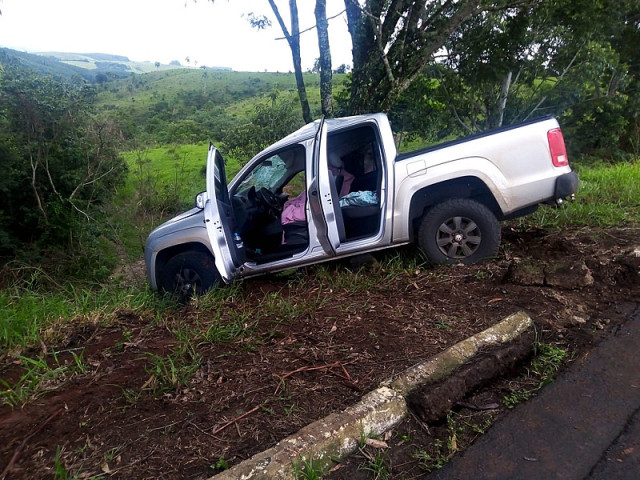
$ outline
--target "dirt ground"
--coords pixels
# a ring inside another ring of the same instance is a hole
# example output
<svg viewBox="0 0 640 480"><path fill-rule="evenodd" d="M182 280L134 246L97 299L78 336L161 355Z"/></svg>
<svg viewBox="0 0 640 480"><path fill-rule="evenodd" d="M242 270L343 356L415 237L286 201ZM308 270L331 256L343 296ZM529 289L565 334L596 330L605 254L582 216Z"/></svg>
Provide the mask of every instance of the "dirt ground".
<svg viewBox="0 0 640 480"><path fill-rule="evenodd" d="M539 341L566 349L574 360L614 329L640 304L640 228L598 230L586 229L518 231L507 225L503 227L503 245L498 259L481 265L416 268L358 292L338 285L328 291L320 289L312 268L294 274L296 278L273 276L242 282L234 301L256 305L271 301L275 291L288 298L296 320L285 320L286 312L274 312L271 319L245 319L245 333L216 343L203 341L194 347L202 361L187 386L157 394L150 390L155 377L150 367L154 355L165 356L175 350L179 340L168 325L199 328L225 320L210 317L197 302L186 305L161 322L145 313L122 310L108 327L88 320L65 334L64 344L56 346L60 361L74 361L70 353L82 348L86 371L51 386L51 391L21 408L0 407L0 478L23 479L48 478L139 478L204 479L269 447L307 424L354 403L382 381L476 333L519 310L525 310L536 323ZM526 363L477 389L455 407L455 414L427 422L414 414L383 440L390 448L366 447L331 474L332 479L421 478L483 432L507 407L505 396L527 381ZM0 377L11 383L21 377L23 370L11 357L1 356ZM389 475L376 477L374 465L382 457ZM364 267L360 275L386 265L382 262ZM313 309L294 309L299 305L315 305Z"/></svg>

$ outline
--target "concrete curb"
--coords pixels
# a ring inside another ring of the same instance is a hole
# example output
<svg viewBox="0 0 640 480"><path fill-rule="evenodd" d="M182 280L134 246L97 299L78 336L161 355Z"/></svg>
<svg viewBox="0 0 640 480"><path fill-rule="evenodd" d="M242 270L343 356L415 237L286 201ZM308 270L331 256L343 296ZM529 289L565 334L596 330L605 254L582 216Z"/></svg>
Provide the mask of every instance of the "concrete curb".
<svg viewBox="0 0 640 480"><path fill-rule="evenodd" d="M507 343L514 340L533 326L531 318L525 312L518 312L507 317L495 325L458 343L439 355L406 370L363 397L360 402L340 413L332 414L305 427L295 434L288 437L269 449L211 478L210 480L267 479L289 480L294 478L294 463L301 460L312 460L327 469L356 450L363 435L380 435L400 423L407 414L406 396L419 386L442 379L458 367L472 359L480 349Z"/></svg>

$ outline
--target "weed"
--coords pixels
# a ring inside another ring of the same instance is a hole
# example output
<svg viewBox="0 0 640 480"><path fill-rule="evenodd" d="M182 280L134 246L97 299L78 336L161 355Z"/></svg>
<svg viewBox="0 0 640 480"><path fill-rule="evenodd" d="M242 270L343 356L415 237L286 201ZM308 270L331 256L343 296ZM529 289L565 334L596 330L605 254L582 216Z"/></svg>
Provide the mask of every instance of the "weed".
<svg viewBox="0 0 640 480"><path fill-rule="evenodd" d="M122 396L125 401L128 405L135 405L140 398L142 393L137 390L129 388L124 388L120 387L122 391ZM123 407L123 412L125 408L127 407Z"/></svg>
<svg viewBox="0 0 640 480"><path fill-rule="evenodd" d="M0 400L13 408L24 405L30 401L56 388L58 384L68 376L79 372L84 373L87 368L80 356L73 354L75 363L75 367L62 364L61 365L55 351L51 356L52 367L44 356L33 359L25 356L19 355L15 358L24 366L25 372L16 383L12 386L4 379L0 379L0 386L4 388L0 393Z"/></svg>
<svg viewBox="0 0 640 480"><path fill-rule="evenodd" d="M539 388L551 382L555 374L559 369L567 355L567 350L547 344L542 344L537 347L537 354L531 365L531 372L540 379Z"/></svg>
<svg viewBox="0 0 640 480"><path fill-rule="evenodd" d="M509 393L503 397L503 403L507 408L512 409L516 407L519 404L531 398L532 393L525 389L510 389Z"/></svg>
<svg viewBox="0 0 640 480"><path fill-rule="evenodd" d="M261 408L262 410L270 415L275 416L276 414L275 410L273 408L265 406L262 406Z"/></svg>
<svg viewBox="0 0 640 480"><path fill-rule="evenodd" d="M391 474L387 465L386 459L381 451L377 451L373 454L364 451L367 461L359 466L357 470L364 470L372 473L374 480L388 480L391 478Z"/></svg>
<svg viewBox="0 0 640 480"><path fill-rule="evenodd" d="M248 322L252 315L248 312L235 312L233 315L234 318L228 323L224 323L214 320L207 328L205 332L201 334L201 338L212 343L225 343L241 337L246 334L251 332L258 322Z"/></svg>
<svg viewBox="0 0 640 480"><path fill-rule="evenodd" d="M65 467L63 462L61 458L62 454L62 448L59 446L57 446L55 455L54 460L54 480L78 480L78 476L70 476Z"/></svg>
<svg viewBox="0 0 640 480"><path fill-rule="evenodd" d="M187 385L193 375L201 365L202 357L195 349L191 342L191 336L183 331L179 330L175 332L179 340L173 351L167 356L162 356L151 353L147 353L151 364L146 367L147 373L151 374L153 379L152 388L155 394L160 394L174 390L182 386Z"/></svg>
<svg viewBox="0 0 640 480"><path fill-rule="evenodd" d="M448 461L448 457L441 452L441 448L437 445L435 452L431 454L425 450L419 450L415 451L412 455L413 458L418 461L419 467L428 472L432 472L434 470L441 469Z"/></svg>
<svg viewBox="0 0 640 480"><path fill-rule="evenodd" d="M503 403L506 407L511 409L523 402L529 399L541 388L551 382L567 356L567 350L548 344L537 344L535 348L535 356L528 369L529 380L532 385L528 388L524 388L510 389L509 393L503 397Z"/></svg>
<svg viewBox="0 0 640 480"><path fill-rule="evenodd" d="M118 446L120 447L115 447L108 450L104 455L105 461L112 461L118 457L121 453L124 448L124 446Z"/></svg>
<svg viewBox="0 0 640 480"><path fill-rule="evenodd" d="M463 429L459 426L456 420L456 414L450 411L447 416L447 432L448 430L447 446L450 456L454 454L458 450L457 441L458 433L462 432Z"/></svg>
<svg viewBox="0 0 640 480"><path fill-rule="evenodd" d="M291 416L297 412L299 412L301 411L300 407L296 404L295 403L287 407L285 405L284 410L285 414L287 417Z"/></svg>
<svg viewBox="0 0 640 480"><path fill-rule="evenodd" d="M218 459L214 464L210 465L210 468L217 471L223 471L229 469L230 467L229 463L227 462L225 458L221 456Z"/></svg>
<svg viewBox="0 0 640 480"><path fill-rule="evenodd" d="M297 480L318 480L322 478L322 475L324 466L320 459L316 460L312 458L308 460L304 458L297 461L292 461L294 478Z"/></svg>
<svg viewBox="0 0 640 480"><path fill-rule="evenodd" d="M477 270L475 274L474 273L474 278L479 281L486 279L488 277L488 273L484 270Z"/></svg>

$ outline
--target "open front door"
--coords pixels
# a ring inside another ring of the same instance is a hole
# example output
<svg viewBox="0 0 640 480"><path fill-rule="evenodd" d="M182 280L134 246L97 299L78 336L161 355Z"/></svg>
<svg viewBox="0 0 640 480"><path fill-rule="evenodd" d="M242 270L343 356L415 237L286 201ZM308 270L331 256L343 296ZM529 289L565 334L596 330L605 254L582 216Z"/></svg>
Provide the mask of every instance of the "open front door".
<svg viewBox="0 0 640 480"><path fill-rule="evenodd" d="M225 282L230 282L234 275L236 270L244 261L244 249L242 241L235 231L235 219L227 186L225 168L223 157L212 144L210 144L207 162L206 185L207 189L204 210L205 224L215 259L216 268Z"/></svg>

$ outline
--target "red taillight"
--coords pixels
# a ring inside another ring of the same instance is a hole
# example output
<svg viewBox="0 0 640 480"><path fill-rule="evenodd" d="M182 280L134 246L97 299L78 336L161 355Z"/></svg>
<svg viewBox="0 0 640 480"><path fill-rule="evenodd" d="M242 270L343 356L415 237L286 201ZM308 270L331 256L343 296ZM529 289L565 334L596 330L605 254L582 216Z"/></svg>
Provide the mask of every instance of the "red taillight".
<svg viewBox="0 0 640 480"><path fill-rule="evenodd" d="M560 128L554 128L556 129L549 130L547 134L553 166L557 167L568 166L568 159L564 139Z"/></svg>

